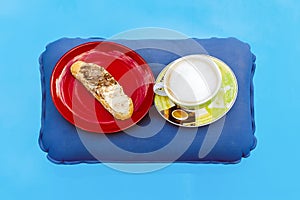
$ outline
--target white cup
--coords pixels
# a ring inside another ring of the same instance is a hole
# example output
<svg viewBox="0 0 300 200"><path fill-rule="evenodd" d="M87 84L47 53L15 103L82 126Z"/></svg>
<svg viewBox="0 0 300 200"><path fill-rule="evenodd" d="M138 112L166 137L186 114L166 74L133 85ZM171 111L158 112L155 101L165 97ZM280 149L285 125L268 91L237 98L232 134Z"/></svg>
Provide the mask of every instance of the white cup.
<svg viewBox="0 0 300 200"><path fill-rule="evenodd" d="M154 86L154 92L159 95L164 96L168 96L173 102L182 107L189 108L187 109L201 107L209 102L215 97L219 90L221 86L222 80L222 76L219 68L216 63L212 61L210 56L199 54L191 55L180 58L171 63L167 66L168 68L164 76L163 82L156 83Z"/></svg>

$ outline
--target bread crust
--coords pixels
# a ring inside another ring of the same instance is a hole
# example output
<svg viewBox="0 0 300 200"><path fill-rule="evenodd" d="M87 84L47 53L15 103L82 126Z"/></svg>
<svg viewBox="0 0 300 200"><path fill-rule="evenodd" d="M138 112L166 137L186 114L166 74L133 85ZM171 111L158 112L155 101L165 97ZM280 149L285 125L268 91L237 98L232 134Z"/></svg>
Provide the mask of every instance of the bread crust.
<svg viewBox="0 0 300 200"><path fill-rule="evenodd" d="M122 120L125 120L131 117L133 113L134 108L133 103L131 98L127 96L129 101L129 108L127 113L123 113L115 111L103 97L103 94L102 96L91 90L87 84L86 81L80 80L82 79L79 75L81 67L90 63L86 63L82 61L75 61L77 62L73 63L70 69L71 72L74 77L83 84L88 91L99 101L108 112L112 114L114 118ZM104 68L103 70L107 73L108 73ZM98 67L102 68L101 66L97 65ZM120 84L117 82L116 80L117 84ZM92 64L95 65L97 64Z"/></svg>

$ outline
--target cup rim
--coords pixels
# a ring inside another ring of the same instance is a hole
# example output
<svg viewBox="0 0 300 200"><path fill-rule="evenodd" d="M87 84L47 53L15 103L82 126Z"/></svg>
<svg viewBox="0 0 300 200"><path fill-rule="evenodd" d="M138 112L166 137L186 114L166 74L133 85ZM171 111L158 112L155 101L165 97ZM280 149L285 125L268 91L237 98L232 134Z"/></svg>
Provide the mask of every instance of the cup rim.
<svg viewBox="0 0 300 200"><path fill-rule="evenodd" d="M165 77L168 77L171 72L171 69L175 67L178 63L184 60L195 57L203 59L206 59L211 65L211 66L215 72L218 81L217 84L216 89L206 98L200 101L195 102L197 103L192 103L182 102L173 97L169 92L168 89L165 89L165 92L170 99L175 103L179 105L192 107L193 106L198 106L204 104L212 99L216 96L219 91L221 87L222 81L222 75L220 70L218 66L211 58L213 58L209 55L203 54L191 54L193 55L188 55L177 59L169 64L168 63L168 68L165 74ZM166 81L164 81L164 88L167 88Z"/></svg>

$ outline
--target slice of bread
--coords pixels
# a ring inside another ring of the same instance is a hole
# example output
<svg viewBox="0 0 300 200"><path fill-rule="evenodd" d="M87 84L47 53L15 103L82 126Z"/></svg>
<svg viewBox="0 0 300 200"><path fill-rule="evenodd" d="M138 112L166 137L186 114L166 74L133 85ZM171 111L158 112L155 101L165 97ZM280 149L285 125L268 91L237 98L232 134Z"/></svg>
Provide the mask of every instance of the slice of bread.
<svg viewBox="0 0 300 200"><path fill-rule="evenodd" d="M124 120L129 118L132 116L134 108L133 104L132 99L125 94L122 87L114 78L109 72L102 67L96 64L92 63L88 63L81 61L77 61L73 63L70 69L73 76L84 85L87 90L103 105L103 107L117 119Z"/></svg>

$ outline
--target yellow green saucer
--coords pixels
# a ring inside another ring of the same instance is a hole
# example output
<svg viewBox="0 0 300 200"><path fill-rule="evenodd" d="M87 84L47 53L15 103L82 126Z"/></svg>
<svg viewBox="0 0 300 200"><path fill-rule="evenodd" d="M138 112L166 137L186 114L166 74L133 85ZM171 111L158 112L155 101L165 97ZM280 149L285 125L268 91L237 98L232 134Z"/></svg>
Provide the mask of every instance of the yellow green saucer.
<svg viewBox="0 0 300 200"><path fill-rule="evenodd" d="M209 103L200 109L187 110L177 105L168 98L168 97L155 94L154 101L156 108L163 118L172 123L179 126L192 127L197 127L207 125L212 123L216 121L222 117L230 110L234 103L236 99L238 90L238 86L236 78L229 66L219 59L211 56L210 57L218 66L221 72L222 76L222 82L221 87L218 93L214 99ZM165 74L169 66L168 64L161 72L156 79L156 83L162 82Z"/></svg>

